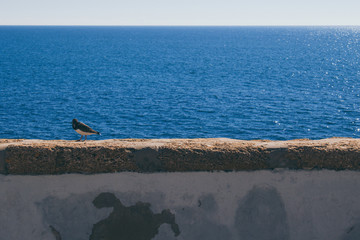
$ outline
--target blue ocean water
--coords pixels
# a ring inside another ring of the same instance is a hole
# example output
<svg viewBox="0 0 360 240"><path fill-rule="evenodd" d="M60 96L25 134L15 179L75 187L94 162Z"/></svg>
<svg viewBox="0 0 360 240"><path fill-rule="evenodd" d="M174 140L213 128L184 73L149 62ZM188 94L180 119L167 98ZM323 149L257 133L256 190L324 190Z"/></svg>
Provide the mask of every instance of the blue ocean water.
<svg viewBox="0 0 360 240"><path fill-rule="evenodd" d="M278 140L302 138L318 139L329 137L360 137L360 27L59 27L49 27L1 26L0 31L0 138L76 139L80 137L71 127L71 119L76 118L101 132L103 136L92 136L88 139L135 138L184 138L225 137L239 139L267 139Z"/></svg>

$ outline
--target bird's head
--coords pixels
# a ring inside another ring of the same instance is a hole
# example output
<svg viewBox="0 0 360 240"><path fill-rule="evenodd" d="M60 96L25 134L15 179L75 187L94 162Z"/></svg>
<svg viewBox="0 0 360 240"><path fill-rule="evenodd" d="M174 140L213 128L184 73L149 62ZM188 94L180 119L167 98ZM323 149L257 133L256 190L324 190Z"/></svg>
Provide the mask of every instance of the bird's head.
<svg viewBox="0 0 360 240"><path fill-rule="evenodd" d="M72 126L75 127L77 125L78 121L76 118L72 120Z"/></svg>

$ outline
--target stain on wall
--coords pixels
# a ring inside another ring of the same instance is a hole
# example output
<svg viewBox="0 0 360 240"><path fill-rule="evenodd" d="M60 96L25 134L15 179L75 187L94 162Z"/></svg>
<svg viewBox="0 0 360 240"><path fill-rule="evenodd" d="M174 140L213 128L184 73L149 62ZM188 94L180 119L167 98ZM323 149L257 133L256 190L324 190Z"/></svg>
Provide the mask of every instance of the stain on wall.
<svg viewBox="0 0 360 240"><path fill-rule="evenodd" d="M47 197L36 204L41 211L43 216L43 220L46 226L48 226L54 237L53 239L72 240L70 239L83 240L88 240L92 230L93 224L107 217L110 213L112 209L103 209L100 211L93 206L92 201L97 195L93 193L88 193L84 194L72 194L65 198L60 198L52 196Z"/></svg>
<svg viewBox="0 0 360 240"><path fill-rule="evenodd" d="M51 225L49 226L51 230L51 231L54 236L56 240L62 240L61 234Z"/></svg>
<svg viewBox="0 0 360 240"><path fill-rule="evenodd" d="M235 228L237 229L238 239L245 240L251 240L255 239L260 240L276 240L289 239L289 231L284 204L281 197L276 188L268 186L254 186L254 188L250 190L240 204L237 210L235 220Z"/></svg>
<svg viewBox="0 0 360 240"><path fill-rule="evenodd" d="M107 192L99 194L94 200L93 203L96 208L106 208L113 207L113 210L109 217L95 224L94 225L90 236L90 240L101 240L105 239L110 240L120 240L124 239L139 240L150 240L156 236L161 225L165 223L169 224L176 237L180 234L179 226L175 223L175 215L171 213L168 209L164 210L159 214L155 214L151 211L149 203L139 202L132 206L126 207L120 201L114 194Z"/></svg>
<svg viewBox="0 0 360 240"><path fill-rule="evenodd" d="M141 172L148 172L161 171L162 169L162 164L159 158L158 157L159 154L157 150L150 148L146 148L139 150L135 151L131 154L130 155L131 158L133 158L136 164Z"/></svg>
<svg viewBox="0 0 360 240"><path fill-rule="evenodd" d="M351 240L360 239L359 203L359 173L347 172L322 172L277 171L271 172L237 173L177 173L145 174L129 173L82 176L50 177L17 177L9 176L3 177L4 194L0 198L3 207L0 216L1 227L6 230L0 232L4 239L15 239L83 240L96 239L191 240L204 239L208 240L277 239L332 239ZM39 195L32 194L33 189L43 183L45 178L47 184L37 190ZM12 227L9 222L17 223L12 226L24 226L21 232ZM32 182L31 188L24 183Z"/></svg>
<svg viewBox="0 0 360 240"><path fill-rule="evenodd" d="M139 195L135 193L122 193L126 203L133 206L126 207L113 193L108 192L99 194L91 193L76 195L71 195L66 198L47 197L42 201L37 203L38 207L42 212L44 222L48 227L53 236L53 239L60 240L69 240L74 239L78 240L99 239L105 239L109 240L114 239L125 239L142 240L153 239L158 233L159 227L164 224L168 226L162 228L163 232L172 232L172 236L176 237L181 233L178 225L175 221L175 215L171 213L169 209L159 210L159 214L154 214L149 203L140 202L134 200L139 198ZM154 195L146 195L145 199L151 199L154 201L159 202L162 194L154 193ZM154 208L159 209L159 207Z"/></svg>
<svg viewBox="0 0 360 240"><path fill-rule="evenodd" d="M344 235L342 239L343 240L359 240L360 238L360 220L358 220L358 222L349 228Z"/></svg>
<svg viewBox="0 0 360 240"><path fill-rule="evenodd" d="M187 240L188 239L196 239L217 240L222 239L226 240L233 239L231 232L228 227L224 225L219 223L218 214L218 204L215 199L213 194L205 194L194 200L192 206L187 205L176 208L176 214L177 220L181 225L181 239ZM183 196L186 198L191 199L191 196Z"/></svg>

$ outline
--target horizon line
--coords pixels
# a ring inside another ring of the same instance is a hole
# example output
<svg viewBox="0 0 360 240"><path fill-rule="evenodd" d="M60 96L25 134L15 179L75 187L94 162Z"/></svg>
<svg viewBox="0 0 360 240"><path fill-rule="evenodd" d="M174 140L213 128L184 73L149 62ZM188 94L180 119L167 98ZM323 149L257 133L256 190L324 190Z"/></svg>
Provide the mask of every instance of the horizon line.
<svg viewBox="0 0 360 240"><path fill-rule="evenodd" d="M151 25L129 24L120 25L112 24L0 24L1 27L7 26L11 27L12 26L25 26L23 27L30 26L28 27L35 26L41 26L48 27L46 26L52 27L50 26L69 27L80 27L82 26L87 27L85 26L92 27L360 27L360 25L353 25L337 24L339 25L329 24L308 25L296 24L273 25L217 25L206 24L192 25L161 25L163 24L155 25Z"/></svg>

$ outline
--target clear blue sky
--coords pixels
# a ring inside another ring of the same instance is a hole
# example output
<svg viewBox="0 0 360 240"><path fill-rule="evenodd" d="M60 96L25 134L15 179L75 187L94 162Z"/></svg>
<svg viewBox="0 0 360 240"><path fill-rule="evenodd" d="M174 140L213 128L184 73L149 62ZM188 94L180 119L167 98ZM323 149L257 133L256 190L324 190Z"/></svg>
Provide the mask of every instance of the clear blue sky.
<svg viewBox="0 0 360 240"><path fill-rule="evenodd" d="M360 0L259 0L132 0L8 0L0 0L0 25L360 25Z"/></svg>

